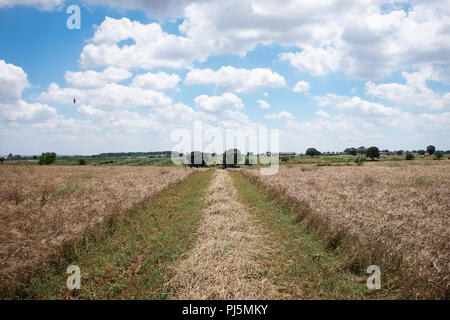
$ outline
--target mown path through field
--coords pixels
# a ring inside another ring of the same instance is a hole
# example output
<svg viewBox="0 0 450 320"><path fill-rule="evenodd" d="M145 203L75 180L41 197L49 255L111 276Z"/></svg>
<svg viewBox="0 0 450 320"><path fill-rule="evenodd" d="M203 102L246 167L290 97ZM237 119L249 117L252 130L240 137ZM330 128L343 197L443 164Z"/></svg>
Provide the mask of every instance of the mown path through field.
<svg viewBox="0 0 450 320"><path fill-rule="evenodd" d="M67 257L62 257L60 264L46 267L33 276L27 289L17 297L26 299L324 299L348 299L373 297L358 277L345 271L341 258L327 251L317 238L304 226L297 222L296 213L279 205L240 172L219 169L196 172L181 182L170 187L127 217L107 226L103 235L76 245ZM78 265L81 271L81 286L79 290L69 291L66 286L66 269L68 265Z"/></svg>
<svg viewBox="0 0 450 320"><path fill-rule="evenodd" d="M165 284L169 299L361 299L373 297L373 292L369 292L364 285L365 279L345 271L341 257L329 252L307 228L297 222L296 213L277 204L267 195L238 171L215 170L212 181L206 192L203 205L203 217L197 232L197 244L193 249L186 251L172 267L171 272L174 276Z"/></svg>
<svg viewBox="0 0 450 320"><path fill-rule="evenodd" d="M226 170L216 170L212 182L208 188L204 202L204 217L199 229L196 247L191 250L176 264L175 275L168 283L174 293L171 299L282 299L290 298L290 294L282 293L279 287L273 284L268 274L270 270L264 263L270 260L270 255L274 250L266 231L258 224L243 204L238 201L237 191L229 174Z"/></svg>

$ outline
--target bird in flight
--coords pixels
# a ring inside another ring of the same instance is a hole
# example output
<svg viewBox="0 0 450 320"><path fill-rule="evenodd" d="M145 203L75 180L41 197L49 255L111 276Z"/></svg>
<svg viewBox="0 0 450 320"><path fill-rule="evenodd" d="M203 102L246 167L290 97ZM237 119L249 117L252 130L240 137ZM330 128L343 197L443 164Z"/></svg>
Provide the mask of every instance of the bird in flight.
<svg viewBox="0 0 450 320"><path fill-rule="evenodd" d="M74 98L73 101L74 105L76 102L76 98Z"/></svg>

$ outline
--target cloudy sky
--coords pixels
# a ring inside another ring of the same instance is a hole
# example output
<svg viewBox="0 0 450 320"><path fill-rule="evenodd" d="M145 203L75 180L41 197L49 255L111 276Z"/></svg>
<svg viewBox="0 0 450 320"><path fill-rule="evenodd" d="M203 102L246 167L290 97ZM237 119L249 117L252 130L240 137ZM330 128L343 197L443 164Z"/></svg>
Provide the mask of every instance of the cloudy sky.
<svg viewBox="0 0 450 320"><path fill-rule="evenodd" d="M340 151L347 147L376 145L382 149L423 149L430 143L441 149L450 149L450 0L416 0L405 1L331 0L274 1L238 0L165 0L145 1L93 0L75 1L53 0L0 0L0 154L36 154L46 151L54 151L60 154L92 154L111 151L151 151L172 149L171 132L180 128L192 128L195 120L207 127L230 129L263 128L280 130L280 150L304 152L307 147L315 147L322 151ZM66 8L74 3L81 8L81 29L68 29Z"/></svg>

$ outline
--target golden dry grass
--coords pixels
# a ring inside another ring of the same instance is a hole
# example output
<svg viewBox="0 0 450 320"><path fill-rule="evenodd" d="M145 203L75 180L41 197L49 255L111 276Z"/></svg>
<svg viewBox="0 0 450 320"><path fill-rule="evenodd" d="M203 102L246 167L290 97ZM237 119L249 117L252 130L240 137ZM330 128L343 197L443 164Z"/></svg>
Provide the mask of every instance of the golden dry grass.
<svg viewBox="0 0 450 320"><path fill-rule="evenodd" d="M277 287L270 283L267 276L267 270L261 260L269 254L273 249L269 247L265 231L246 210L245 206L238 202L236 190L229 174L224 170L216 170L213 180L208 190L204 205L204 218L198 232L198 238L196 247L187 253L176 265L173 278L166 284L174 293L171 299L278 299L282 297Z"/></svg>
<svg viewBox="0 0 450 320"><path fill-rule="evenodd" d="M449 298L450 294L450 165L401 165L397 167L374 165L359 167L317 167L297 165L280 167L280 172L273 176L260 176L258 170L246 170L245 174L282 202L295 206L298 211L298 220L315 228L331 250L338 248L346 250L349 258L348 267L355 272L364 272L369 264L380 264L385 285L399 291L402 296L417 298L429 297L436 298Z"/></svg>
<svg viewBox="0 0 450 320"><path fill-rule="evenodd" d="M95 231L98 226L103 225L137 207L160 191L172 184L180 181L192 173L191 169L178 168L134 167L110 167L106 168L92 167L49 167L1 166L0 171L0 218L1 222L0 243L0 292L12 290L28 277L31 270L39 264L44 263L61 254L65 245L81 240L91 231Z"/></svg>

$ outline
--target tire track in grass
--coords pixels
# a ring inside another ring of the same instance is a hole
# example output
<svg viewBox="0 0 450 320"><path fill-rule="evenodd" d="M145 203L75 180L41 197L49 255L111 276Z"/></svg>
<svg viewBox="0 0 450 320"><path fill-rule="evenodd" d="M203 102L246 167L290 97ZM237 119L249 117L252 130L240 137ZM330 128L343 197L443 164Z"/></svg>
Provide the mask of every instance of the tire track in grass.
<svg viewBox="0 0 450 320"><path fill-rule="evenodd" d="M252 215L248 213L246 207L239 202L237 192L227 170L216 170L213 180L207 192L204 205L204 217L198 231L197 246L188 252L184 256L174 267L174 277L166 284L173 293L170 299L280 299L289 297L281 289L270 282L270 269L266 264L273 250L267 238L265 230L256 223Z"/></svg>
<svg viewBox="0 0 450 320"><path fill-rule="evenodd" d="M245 178L241 172L232 172L232 179L238 191L240 201L245 205L261 226L270 232L271 242L277 244L276 250L272 252L270 270L271 280L286 289L293 299L357 299L378 298L379 292L368 290L365 285L367 277L358 277L345 271L339 256L328 251L310 231L296 220L296 214L289 209L279 205L255 185Z"/></svg>

